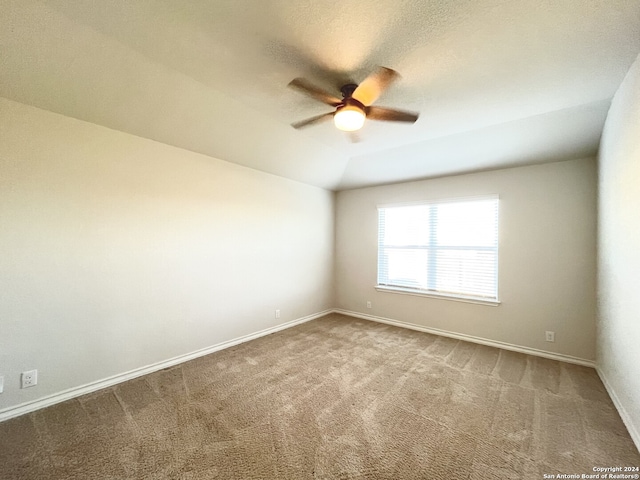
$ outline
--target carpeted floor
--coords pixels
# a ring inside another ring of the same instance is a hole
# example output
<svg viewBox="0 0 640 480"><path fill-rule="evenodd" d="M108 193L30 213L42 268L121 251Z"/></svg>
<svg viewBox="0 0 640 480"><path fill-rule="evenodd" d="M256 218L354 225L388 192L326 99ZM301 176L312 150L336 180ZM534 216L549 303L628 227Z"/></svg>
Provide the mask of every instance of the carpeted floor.
<svg viewBox="0 0 640 480"><path fill-rule="evenodd" d="M0 424L0 479L98 479L294 479L543 479L545 474L592 474L595 467L640 466L640 456L594 370L587 368L335 315L329 316Z"/></svg>

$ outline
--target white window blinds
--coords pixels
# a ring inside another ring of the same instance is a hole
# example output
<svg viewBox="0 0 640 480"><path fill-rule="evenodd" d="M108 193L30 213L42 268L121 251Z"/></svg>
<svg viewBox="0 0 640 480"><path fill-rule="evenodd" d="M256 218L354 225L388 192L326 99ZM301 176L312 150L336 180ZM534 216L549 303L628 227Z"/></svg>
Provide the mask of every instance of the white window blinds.
<svg viewBox="0 0 640 480"><path fill-rule="evenodd" d="M486 300L497 300L498 238L498 196L478 198L416 205L382 207L378 209L379 221L378 244L378 285L403 288L428 293L475 298Z"/></svg>

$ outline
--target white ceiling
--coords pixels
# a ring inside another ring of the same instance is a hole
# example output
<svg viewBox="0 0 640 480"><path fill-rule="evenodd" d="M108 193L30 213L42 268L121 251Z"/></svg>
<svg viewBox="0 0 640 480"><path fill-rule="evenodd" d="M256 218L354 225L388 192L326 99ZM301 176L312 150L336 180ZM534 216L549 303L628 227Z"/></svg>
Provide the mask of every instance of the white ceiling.
<svg viewBox="0 0 640 480"><path fill-rule="evenodd" d="M640 49L640 0L220 0L85 0L0 0L0 96L105 126L325 188L339 189L595 155L609 102ZM339 85L360 81L379 64L396 70L403 76L375 104L422 113L415 125L368 122L360 133L361 141L353 144L329 122L302 130L294 130L289 123L331 110L285 86L300 75L338 95Z"/></svg>

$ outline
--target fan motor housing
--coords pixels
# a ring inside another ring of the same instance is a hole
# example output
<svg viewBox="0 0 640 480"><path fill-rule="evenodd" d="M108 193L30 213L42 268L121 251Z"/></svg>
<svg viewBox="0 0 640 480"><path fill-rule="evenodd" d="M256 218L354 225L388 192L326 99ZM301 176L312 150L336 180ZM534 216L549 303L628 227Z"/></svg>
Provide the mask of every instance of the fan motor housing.
<svg viewBox="0 0 640 480"><path fill-rule="evenodd" d="M362 111L364 114L367 110L364 104L357 100L352 97L345 97L345 98L342 105L338 107L338 111L339 110L347 106L352 106L356 107Z"/></svg>

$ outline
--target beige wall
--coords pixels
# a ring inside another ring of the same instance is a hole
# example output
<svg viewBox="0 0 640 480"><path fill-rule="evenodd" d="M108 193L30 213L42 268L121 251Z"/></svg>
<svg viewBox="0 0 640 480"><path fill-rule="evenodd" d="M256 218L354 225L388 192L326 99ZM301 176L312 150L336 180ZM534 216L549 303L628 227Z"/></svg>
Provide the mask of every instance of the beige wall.
<svg viewBox="0 0 640 480"><path fill-rule="evenodd" d="M334 193L0 98L0 374L5 376L4 393L0 395L0 410L216 344L333 307ZM39 386L23 390L17 388L21 370L39 369ZM275 308L281 309L281 319L274 319Z"/></svg>
<svg viewBox="0 0 640 480"><path fill-rule="evenodd" d="M336 204L336 302L338 308L460 334L591 360L595 358L596 203L596 163L594 159L577 160L339 192ZM500 194L499 298L502 303L498 307L376 291L377 259L377 205L479 195ZM545 330L556 331L556 343L544 342ZM367 300L372 301L372 309L365 308Z"/></svg>
<svg viewBox="0 0 640 480"><path fill-rule="evenodd" d="M636 443L640 449L640 296L639 292L640 284L640 56L630 70L615 96L606 123L599 153L599 176L598 293L599 306L598 325L598 368L610 391Z"/></svg>

